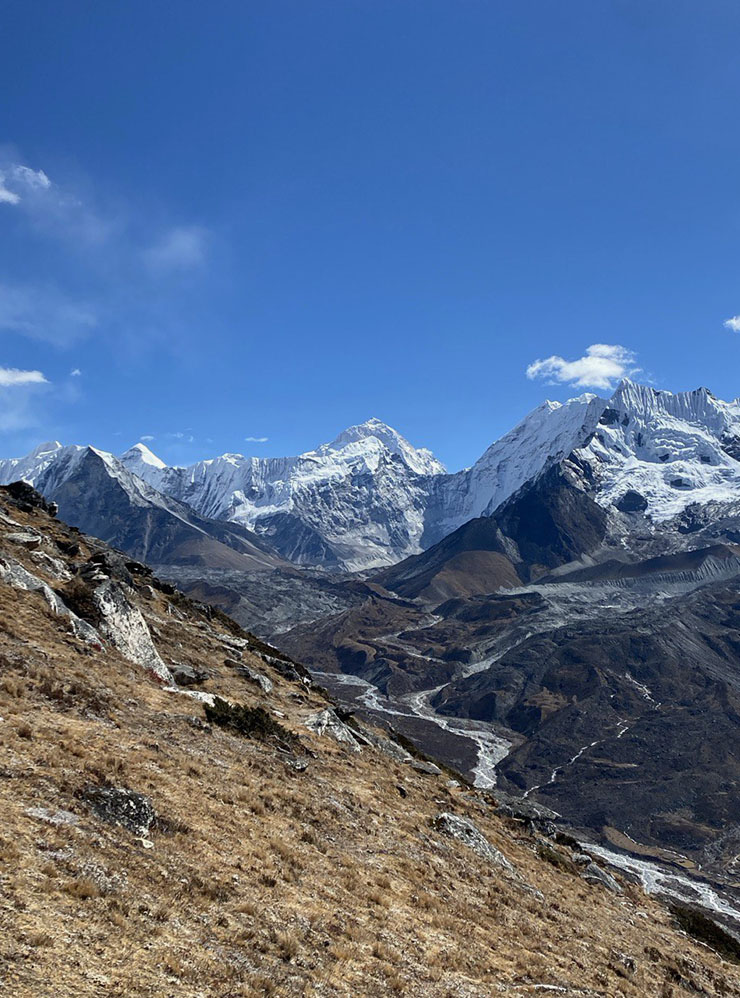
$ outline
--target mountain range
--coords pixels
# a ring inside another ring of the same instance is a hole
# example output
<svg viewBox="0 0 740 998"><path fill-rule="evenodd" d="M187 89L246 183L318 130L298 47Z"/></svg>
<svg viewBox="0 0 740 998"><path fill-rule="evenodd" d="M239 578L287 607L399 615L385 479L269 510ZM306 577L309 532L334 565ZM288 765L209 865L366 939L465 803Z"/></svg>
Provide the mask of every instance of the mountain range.
<svg viewBox="0 0 740 998"><path fill-rule="evenodd" d="M495 443L469 468L450 475L428 450L415 448L398 433L375 418L346 430L332 442L293 458L259 458L228 454L185 467L169 467L140 442L117 458L94 449L48 442L23 458L0 461L0 483L22 478L51 496L77 477L91 453L106 465L103 471L138 495L132 501L140 508L150 502L168 505L150 490L186 505L204 520L229 522L258 535L274 554L293 564L337 571L363 571L392 564L428 549L474 517L489 516L505 501L556 463L575 453L589 478L588 491L605 509L644 512L653 523L673 521L692 506L733 501L740 485L740 402L723 403L705 389L675 394L624 381L609 399L587 394L563 403L545 402Z"/></svg>
<svg viewBox="0 0 740 998"><path fill-rule="evenodd" d="M740 879L740 579L740 402L723 402L705 388L676 394L624 381L608 399L589 394L561 403L546 402L490 447L471 468L449 474L433 456L374 418L299 457L258 459L229 454L184 468L168 467L141 443L117 457L89 447L44 444L24 458L0 461L0 483L24 479L57 504L64 519L137 557L198 599L213 604L305 664L347 708L395 730L476 783L546 805L604 845L681 866L734 890Z"/></svg>

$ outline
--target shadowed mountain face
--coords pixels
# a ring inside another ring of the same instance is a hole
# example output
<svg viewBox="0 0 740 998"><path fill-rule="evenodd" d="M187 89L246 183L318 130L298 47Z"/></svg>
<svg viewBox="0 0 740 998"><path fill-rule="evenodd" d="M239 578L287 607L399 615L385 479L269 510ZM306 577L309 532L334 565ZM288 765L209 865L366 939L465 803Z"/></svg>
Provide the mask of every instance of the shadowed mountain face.
<svg viewBox="0 0 740 998"><path fill-rule="evenodd" d="M61 516L81 529L125 551L133 557L152 563L234 569L245 571L277 568L284 564L265 542L237 524L203 519L183 504L161 494L130 474L117 462L91 448L86 448L48 466L37 484L45 496L58 504Z"/></svg>
<svg viewBox="0 0 740 998"><path fill-rule="evenodd" d="M737 586L717 585L665 604L619 615L568 625L525 639L479 674L449 683L432 702L438 712L496 722L526 738L497 768L501 787L531 793L578 824L600 830L616 827L638 841L667 846L695 856L737 824L740 810L740 672L740 603Z"/></svg>
<svg viewBox="0 0 740 998"><path fill-rule="evenodd" d="M428 550L376 575L376 581L405 597L419 597L429 602L517 587L552 569L590 553L602 542L606 534L607 512L584 492L579 479L583 471L574 461L552 467L534 483L506 502L495 515L472 520Z"/></svg>

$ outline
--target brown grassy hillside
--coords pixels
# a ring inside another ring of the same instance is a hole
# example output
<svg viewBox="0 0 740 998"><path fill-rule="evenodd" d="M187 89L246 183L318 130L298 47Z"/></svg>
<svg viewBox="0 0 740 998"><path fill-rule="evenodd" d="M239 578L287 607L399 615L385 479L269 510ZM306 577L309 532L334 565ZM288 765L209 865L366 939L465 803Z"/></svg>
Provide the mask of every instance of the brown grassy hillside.
<svg viewBox="0 0 740 998"><path fill-rule="evenodd" d="M97 647L72 635L68 619L53 612L44 596L0 581L0 994L16 998L310 996L428 996L432 998L545 994L620 996L740 995L740 967L681 932L665 908L624 882L621 896L583 880L567 849L540 841L519 822L496 817L492 796L450 783L448 775L427 775L371 746L358 751L307 730L306 717L328 706L320 692L282 674L255 651L239 649L240 629L133 570L126 592L146 618L162 659L209 673L196 688L250 707L262 706L286 731L253 738L206 721L203 705L182 693L169 692L106 642ZM70 581L59 578L59 564L77 570L102 548L38 510L22 512L0 491L0 559L20 563L94 618L83 572ZM144 794L157 814L146 835L103 819L100 803L113 788ZM467 817L515 867L515 875L434 827L440 811ZM269 695L240 672L245 665L268 676L274 685ZM30 528L40 533L39 544L7 539Z"/></svg>

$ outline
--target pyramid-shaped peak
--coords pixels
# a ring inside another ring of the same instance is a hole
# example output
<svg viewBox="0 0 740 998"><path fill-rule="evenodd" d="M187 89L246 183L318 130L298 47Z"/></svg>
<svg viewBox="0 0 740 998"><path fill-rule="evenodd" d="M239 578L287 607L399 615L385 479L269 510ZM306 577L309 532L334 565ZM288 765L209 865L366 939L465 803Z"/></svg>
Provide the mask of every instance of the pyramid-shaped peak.
<svg viewBox="0 0 740 998"><path fill-rule="evenodd" d="M150 468L164 469L168 466L159 458L142 442L138 442L121 455L120 461L131 470L136 470L136 465L145 465Z"/></svg>
<svg viewBox="0 0 740 998"><path fill-rule="evenodd" d="M374 440L380 443L391 453L400 456L410 469L419 474L437 474L445 472L445 468L428 449L415 447L395 429L376 417L372 417L362 423L350 426L338 435L331 443L319 448L320 452L340 451L350 445Z"/></svg>

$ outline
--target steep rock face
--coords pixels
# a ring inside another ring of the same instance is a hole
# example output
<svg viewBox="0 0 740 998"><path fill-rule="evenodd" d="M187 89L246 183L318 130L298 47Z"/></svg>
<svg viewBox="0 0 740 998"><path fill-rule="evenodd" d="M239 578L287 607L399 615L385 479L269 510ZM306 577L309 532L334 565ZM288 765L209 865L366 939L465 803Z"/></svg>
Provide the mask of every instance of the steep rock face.
<svg viewBox="0 0 740 998"><path fill-rule="evenodd" d="M501 506L494 515L471 520L424 553L377 574L376 581L406 597L419 597L432 603L456 596L467 596L516 587L556 568L590 553L603 541L607 528L607 512L586 493L582 468L570 461L552 467Z"/></svg>
<svg viewBox="0 0 740 998"><path fill-rule="evenodd" d="M527 483L583 445L593 432L607 401L589 393L562 403L547 401L534 410L516 426L492 445L470 469L434 479L425 523L424 546L429 547L467 521L480 516L489 516Z"/></svg>
<svg viewBox="0 0 740 998"><path fill-rule="evenodd" d="M238 525L203 520L182 504L160 493L125 469L121 463L110 455L92 448L69 447L61 449L56 460L45 468L36 479L38 490L58 504L61 516L86 531L124 550L133 557L159 563L199 565L250 570L277 567L281 562L266 544Z"/></svg>

